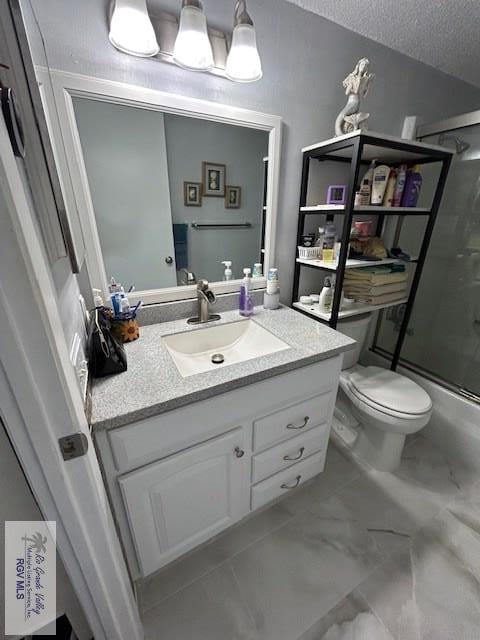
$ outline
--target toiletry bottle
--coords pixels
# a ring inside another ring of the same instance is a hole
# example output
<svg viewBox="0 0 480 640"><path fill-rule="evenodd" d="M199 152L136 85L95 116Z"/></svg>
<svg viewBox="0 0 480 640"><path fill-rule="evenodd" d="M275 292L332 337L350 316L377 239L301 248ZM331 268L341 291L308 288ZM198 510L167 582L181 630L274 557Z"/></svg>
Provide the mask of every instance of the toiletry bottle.
<svg viewBox="0 0 480 640"><path fill-rule="evenodd" d="M362 179L362 182L366 180L368 181L370 187L372 186L374 170L375 170L376 163L376 159L373 159L370 164L368 169L365 173Z"/></svg>
<svg viewBox="0 0 480 640"><path fill-rule="evenodd" d="M131 309L129 302L127 297L123 297L125 298L121 298L121 313L124 314L129 313Z"/></svg>
<svg viewBox="0 0 480 640"><path fill-rule="evenodd" d="M253 313L253 299L251 293L251 277L250 279L251 272L251 268L243 268L244 278L240 287L240 292L239 309L240 315L250 317Z"/></svg>
<svg viewBox="0 0 480 640"><path fill-rule="evenodd" d="M324 281L324 285L320 294L319 303L319 307L321 312L327 312L331 311L332 305L333 295L330 277L326 277Z"/></svg>
<svg viewBox="0 0 480 640"><path fill-rule="evenodd" d="M94 304L95 308L99 308L104 306L103 298L101 296L101 290L99 289L93 288L92 291L94 299Z"/></svg>
<svg viewBox="0 0 480 640"><path fill-rule="evenodd" d="M376 161L374 158L371 162L369 167L362 179L362 185L366 187L368 183L369 191L369 201L364 204L369 205L370 203L370 197L372 190L373 180L374 176L374 172L376 165Z"/></svg>
<svg viewBox="0 0 480 640"><path fill-rule="evenodd" d="M262 263L254 263L252 277L262 277L263 275L263 268Z"/></svg>
<svg viewBox="0 0 480 640"><path fill-rule="evenodd" d="M323 244L325 232L325 228L321 225L318 229L318 234L317 239L314 246L318 247L323 248Z"/></svg>
<svg viewBox="0 0 480 640"><path fill-rule="evenodd" d="M121 312L121 296L120 292L115 292L110 295L111 300L111 303L115 318L119 316Z"/></svg>
<svg viewBox="0 0 480 640"><path fill-rule="evenodd" d="M369 182L367 179L364 179L360 188L358 192L356 193L354 205L357 206L367 206L370 204L371 190Z"/></svg>
<svg viewBox="0 0 480 640"><path fill-rule="evenodd" d="M398 207L400 206L404 189L406 177L406 165L401 164L398 170L396 182L394 195L393 206Z"/></svg>
<svg viewBox="0 0 480 640"><path fill-rule="evenodd" d="M334 261L334 247L336 239L336 227L334 223L334 216L330 214L326 217L326 224L324 236L323 240L322 255L322 260L327 261Z"/></svg>
<svg viewBox="0 0 480 640"><path fill-rule="evenodd" d="M280 293L278 273L278 268L270 268L268 272L267 279L267 283L266 290L264 294L264 308L266 309L273 310L279 308L280 304Z"/></svg>
<svg viewBox="0 0 480 640"><path fill-rule="evenodd" d="M389 178L390 168L386 165L378 165L374 170L373 175L373 179L371 195L371 205L382 205L383 200L387 184L388 176Z"/></svg>
<svg viewBox="0 0 480 640"><path fill-rule="evenodd" d="M401 207L416 207L417 205L422 183L422 176L420 172L420 165L415 165L408 171L401 201Z"/></svg>
<svg viewBox="0 0 480 640"><path fill-rule="evenodd" d="M222 263L225 267L224 275L223 280L225 281L229 281L233 279L233 273L231 269L232 263L232 261L222 261Z"/></svg>
<svg viewBox="0 0 480 640"><path fill-rule="evenodd" d="M393 207L394 197L396 182L397 177L395 169L391 169L388 179L386 188L383 200L383 206L388 207Z"/></svg>

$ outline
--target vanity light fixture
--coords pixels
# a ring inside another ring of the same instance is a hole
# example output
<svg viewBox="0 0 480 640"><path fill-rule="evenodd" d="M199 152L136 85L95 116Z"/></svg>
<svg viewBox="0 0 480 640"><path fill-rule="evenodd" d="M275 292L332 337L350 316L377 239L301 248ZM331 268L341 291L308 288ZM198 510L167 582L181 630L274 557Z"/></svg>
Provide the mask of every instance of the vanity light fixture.
<svg viewBox="0 0 480 640"><path fill-rule="evenodd" d="M237 82L253 82L259 80L263 75L260 58L257 47L256 40L256 34L252 19L247 11L246 0L237 0L234 12L234 27L231 47L228 56L226 66L226 76L230 79Z"/></svg>
<svg viewBox="0 0 480 640"><path fill-rule="evenodd" d="M115 0L113 7L110 24L109 39L113 46L122 51L129 54L141 57L148 57L155 56L159 51L159 47L151 21L147 11L146 0Z"/></svg>
<svg viewBox="0 0 480 640"><path fill-rule="evenodd" d="M206 71L212 68L214 64L214 60L211 43L208 35L206 17L200 0L183 0L178 33L174 44L173 57L174 61L180 66L191 70L202 71Z"/></svg>

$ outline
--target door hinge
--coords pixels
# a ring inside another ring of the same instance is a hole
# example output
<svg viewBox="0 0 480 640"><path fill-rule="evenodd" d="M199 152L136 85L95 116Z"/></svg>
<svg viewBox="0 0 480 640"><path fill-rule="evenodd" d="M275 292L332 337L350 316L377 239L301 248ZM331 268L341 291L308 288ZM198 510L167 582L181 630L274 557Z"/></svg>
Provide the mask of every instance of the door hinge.
<svg viewBox="0 0 480 640"><path fill-rule="evenodd" d="M85 434L80 432L65 437L59 438L59 445L64 460L68 460L79 457L87 453L88 449L88 440Z"/></svg>

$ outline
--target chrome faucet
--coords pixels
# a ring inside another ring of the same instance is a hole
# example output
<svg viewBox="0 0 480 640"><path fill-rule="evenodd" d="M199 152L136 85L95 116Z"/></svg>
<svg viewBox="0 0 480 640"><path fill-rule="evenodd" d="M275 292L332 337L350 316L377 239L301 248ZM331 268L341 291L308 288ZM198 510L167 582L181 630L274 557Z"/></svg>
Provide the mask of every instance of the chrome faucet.
<svg viewBox="0 0 480 640"><path fill-rule="evenodd" d="M185 268L181 270L184 274L180 284L189 286L190 285L196 284L196 277L194 272L189 270Z"/></svg>
<svg viewBox="0 0 480 640"><path fill-rule="evenodd" d="M218 314L210 314L210 305L216 303L216 297L212 290L209 287L209 282L203 279L199 279L197 285L198 316L190 318L186 321L190 324L199 324L219 320L221 316Z"/></svg>

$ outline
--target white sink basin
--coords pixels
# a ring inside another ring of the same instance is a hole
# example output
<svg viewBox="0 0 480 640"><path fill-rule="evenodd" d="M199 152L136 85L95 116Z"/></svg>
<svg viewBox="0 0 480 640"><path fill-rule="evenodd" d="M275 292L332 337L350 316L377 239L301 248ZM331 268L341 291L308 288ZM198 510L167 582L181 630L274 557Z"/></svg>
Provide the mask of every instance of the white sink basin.
<svg viewBox="0 0 480 640"><path fill-rule="evenodd" d="M220 368L287 349L290 346L252 320L245 320L221 325L213 326L166 336L163 339L166 346L180 373L184 377ZM215 353L223 356L223 362L219 363L212 362L212 357Z"/></svg>

